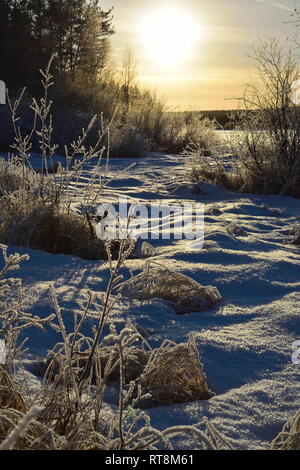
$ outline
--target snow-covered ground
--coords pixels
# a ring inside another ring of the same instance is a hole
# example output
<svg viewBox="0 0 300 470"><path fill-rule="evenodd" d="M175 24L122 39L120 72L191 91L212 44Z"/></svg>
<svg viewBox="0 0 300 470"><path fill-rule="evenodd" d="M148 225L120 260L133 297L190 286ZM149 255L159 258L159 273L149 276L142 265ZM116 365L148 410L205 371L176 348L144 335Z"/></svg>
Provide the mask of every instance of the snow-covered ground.
<svg viewBox="0 0 300 470"><path fill-rule="evenodd" d="M149 341L156 345L166 338L179 342L185 341L191 332L195 332L209 386L215 393L213 399L148 410L154 426L161 428L171 425L195 423L205 416L224 434L237 449L253 449L268 448L271 440L275 437L288 417L300 408L300 366L292 363L292 343L300 337L300 248L286 242L289 227L300 220L299 200L274 196L252 196L235 194L208 184L201 185L206 195L193 193L190 187L184 183L184 157L153 155L137 162L135 167L119 175L104 192L103 201L115 203L120 194L126 195L130 202L165 203L196 201L204 203L207 213L205 220L205 242L202 250L190 251L186 240L149 241L157 248L155 260L165 266L189 276L204 285L217 286L223 298L222 303L208 312L177 316L169 302L157 299L144 302L121 300L113 312L120 321L130 318L149 333ZM107 264L103 262L86 261L73 257L11 247L11 251L30 254L30 262L23 263L17 275L23 278L29 303L33 303L33 311L43 316L52 312L48 286L54 282L66 322L71 324L72 312L86 288L98 292L105 290L109 273ZM43 355L58 339L53 333L43 334L32 330L28 345L32 354ZM125 279L129 278L130 272L139 273L147 261L143 259L130 259L122 270ZM110 170L112 174L132 163L132 160L112 160ZM240 235L229 234L233 223L245 231ZM208 213L212 207L220 210ZM184 448L189 443L181 443Z"/></svg>

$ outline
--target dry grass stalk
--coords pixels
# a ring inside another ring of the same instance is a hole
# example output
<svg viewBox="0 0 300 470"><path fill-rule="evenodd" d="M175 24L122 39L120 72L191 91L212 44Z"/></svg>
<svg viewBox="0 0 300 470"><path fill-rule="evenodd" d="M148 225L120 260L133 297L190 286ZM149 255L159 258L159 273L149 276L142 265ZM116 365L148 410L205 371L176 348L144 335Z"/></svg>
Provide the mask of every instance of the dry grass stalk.
<svg viewBox="0 0 300 470"><path fill-rule="evenodd" d="M0 365L0 409L9 409L9 408L17 410L21 412L25 412L26 408L22 397L20 392L18 391L16 386L7 371L5 365Z"/></svg>

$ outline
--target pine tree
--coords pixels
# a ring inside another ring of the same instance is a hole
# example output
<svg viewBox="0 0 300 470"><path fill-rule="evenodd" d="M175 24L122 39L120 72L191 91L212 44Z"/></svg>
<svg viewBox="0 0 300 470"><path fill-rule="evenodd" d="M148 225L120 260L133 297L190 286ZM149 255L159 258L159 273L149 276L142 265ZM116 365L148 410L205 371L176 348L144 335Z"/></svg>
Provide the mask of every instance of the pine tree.
<svg viewBox="0 0 300 470"><path fill-rule="evenodd" d="M81 46L78 52L78 64L79 68L83 74L90 77L99 78L102 72L104 71L107 61L109 49L109 44L108 37L114 32L111 23L111 11L113 10L103 11L99 6L99 0L93 0L86 6L84 14L84 27L81 33Z"/></svg>
<svg viewBox="0 0 300 470"><path fill-rule="evenodd" d="M59 74L66 74L74 80L76 73L81 73L90 77L95 76L104 68L108 50L107 37L113 33L111 22L111 10L107 11L103 11L99 5L99 0L49 0L47 15L47 23L49 38L49 49L57 54L58 68Z"/></svg>

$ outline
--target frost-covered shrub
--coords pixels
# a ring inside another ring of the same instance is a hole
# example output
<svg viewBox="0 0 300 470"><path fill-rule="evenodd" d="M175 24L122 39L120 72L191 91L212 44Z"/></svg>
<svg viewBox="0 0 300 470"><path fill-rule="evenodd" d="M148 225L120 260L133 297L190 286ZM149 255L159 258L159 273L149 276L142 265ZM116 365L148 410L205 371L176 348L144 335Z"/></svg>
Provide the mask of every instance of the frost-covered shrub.
<svg viewBox="0 0 300 470"><path fill-rule="evenodd" d="M54 253L72 254L81 258L98 260L107 258L106 249L103 241L92 236L89 228L84 222L83 217L72 212L68 213L59 213L55 208L42 206L30 207L29 205L32 201L30 197L27 200L28 204L26 213L19 210L20 200L21 197L26 197L26 194L21 196L18 192L0 199L0 208L3 209L3 218L0 224L0 236L2 241L11 245L18 246L26 246Z"/></svg>
<svg viewBox="0 0 300 470"><path fill-rule="evenodd" d="M178 273L158 264L147 262L144 271L125 282L119 288L122 295L139 300L147 300L157 298L168 300L174 303L175 311L179 314L188 313L194 311L203 311L208 309L220 302L222 298L217 288L212 286L203 286L194 280L185 275Z"/></svg>
<svg viewBox="0 0 300 470"><path fill-rule="evenodd" d="M0 225L0 242L16 246L23 246L58 254L62 253L77 256L84 259L93 260L100 260L107 259L107 249L104 241L96 237L94 224L88 222L85 217L72 211L50 205L45 204L30 190L20 189L0 197L0 210L1 214ZM115 240L111 240L110 248L113 259L117 258L121 241Z"/></svg>
<svg viewBox="0 0 300 470"><path fill-rule="evenodd" d="M22 164L18 158L11 158L7 160L0 158L0 197L13 192L17 190L24 189L29 189L33 192L38 186L38 179L36 174L26 166Z"/></svg>
<svg viewBox="0 0 300 470"><path fill-rule="evenodd" d="M110 153L112 157L121 158L138 158L144 156L146 152L150 150L151 146L150 140L137 129L133 126L128 124L123 125L125 126L120 127L114 124L111 129L110 142Z"/></svg>
<svg viewBox="0 0 300 470"><path fill-rule="evenodd" d="M154 351L148 362L146 367L141 376L137 382L142 388L143 395L150 394L150 397L141 399L137 406L142 407L148 407L168 405L176 403L199 400L208 400L211 396L206 381L206 377L203 372L203 366L200 361L194 338L192 336L187 343L175 345L170 342L164 343L159 349Z"/></svg>
<svg viewBox="0 0 300 470"><path fill-rule="evenodd" d="M108 157L104 145L108 130L103 125L97 130L97 117L92 118L85 128L80 124L81 134L75 138L75 129L68 120L65 124L69 131L68 139L75 139L68 145L64 141L64 159L59 164L56 158L56 152L62 142L53 144L54 135L62 137L60 126L55 130L53 126L52 103L49 99L49 92L53 84L50 71L51 60L47 69L42 75L44 97L38 100L33 99L29 107L33 116L31 129L21 127L19 113L23 106L24 92L13 102L8 99L14 133L13 148L15 157L6 162L0 159L0 242L41 249L54 253L72 254L88 259L106 259L107 255L104 243L96 237L95 222L90 215L90 207L95 207L99 202L101 191L106 180L102 159L107 161ZM77 186L86 164L94 162L94 170L82 188ZM31 151L38 145L40 160L39 168L35 171L31 168ZM75 212L72 207L75 198L80 199L80 211ZM118 256L118 244L117 239L112 245L113 257ZM85 117L80 115L81 120Z"/></svg>

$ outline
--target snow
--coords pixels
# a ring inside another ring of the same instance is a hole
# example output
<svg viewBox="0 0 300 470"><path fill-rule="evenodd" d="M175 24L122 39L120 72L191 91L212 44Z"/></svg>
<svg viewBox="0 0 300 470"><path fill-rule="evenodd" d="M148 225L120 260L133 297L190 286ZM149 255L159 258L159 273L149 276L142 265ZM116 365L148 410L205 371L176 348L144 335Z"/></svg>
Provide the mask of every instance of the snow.
<svg viewBox="0 0 300 470"><path fill-rule="evenodd" d="M179 342L185 341L191 332L195 333L209 386L216 395L211 399L149 410L153 425L159 428L179 424L192 424L207 416L220 432L238 449L255 449L268 448L286 420L300 408L299 378L300 368L292 363L292 343L300 337L300 248L287 243L288 228L300 220L298 200L276 196L241 195L207 184L200 185L206 195L196 195L184 180L184 158L170 155L150 155L145 159L135 161L136 165L120 174L120 169L132 164L132 160L111 160L110 173L120 175L104 191L103 202L116 202L119 195L126 195L131 203L161 203L166 204L194 201L205 204L205 209L218 208L205 217L205 240L203 249L196 251L188 250L188 240L149 240L156 249L154 258L156 262L189 276L203 285L216 285L223 298L222 303L208 312L177 316L169 302L156 299L143 302L121 299L115 307L113 314L121 324L129 317L148 333L148 339L155 347L166 338ZM33 312L46 317L51 311L49 287L52 282L55 286L67 326L72 328L72 313L87 288L99 293L106 288L109 272L106 262L85 261L71 256L49 254L32 250L10 247L10 251L30 254L30 262L23 263L17 275L23 279L29 304L33 304ZM28 345L32 357L44 355L59 339L53 331L46 334L31 330ZM145 265L146 259L130 259L121 270L125 280L129 278L130 272L139 273ZM235 235L229 229L234 224L243 229L244 233ZM89 165L82 176L81 185L85 184L88 174L93 168ZM186 448L189 442L180 442L179 447Z"/></svg>

